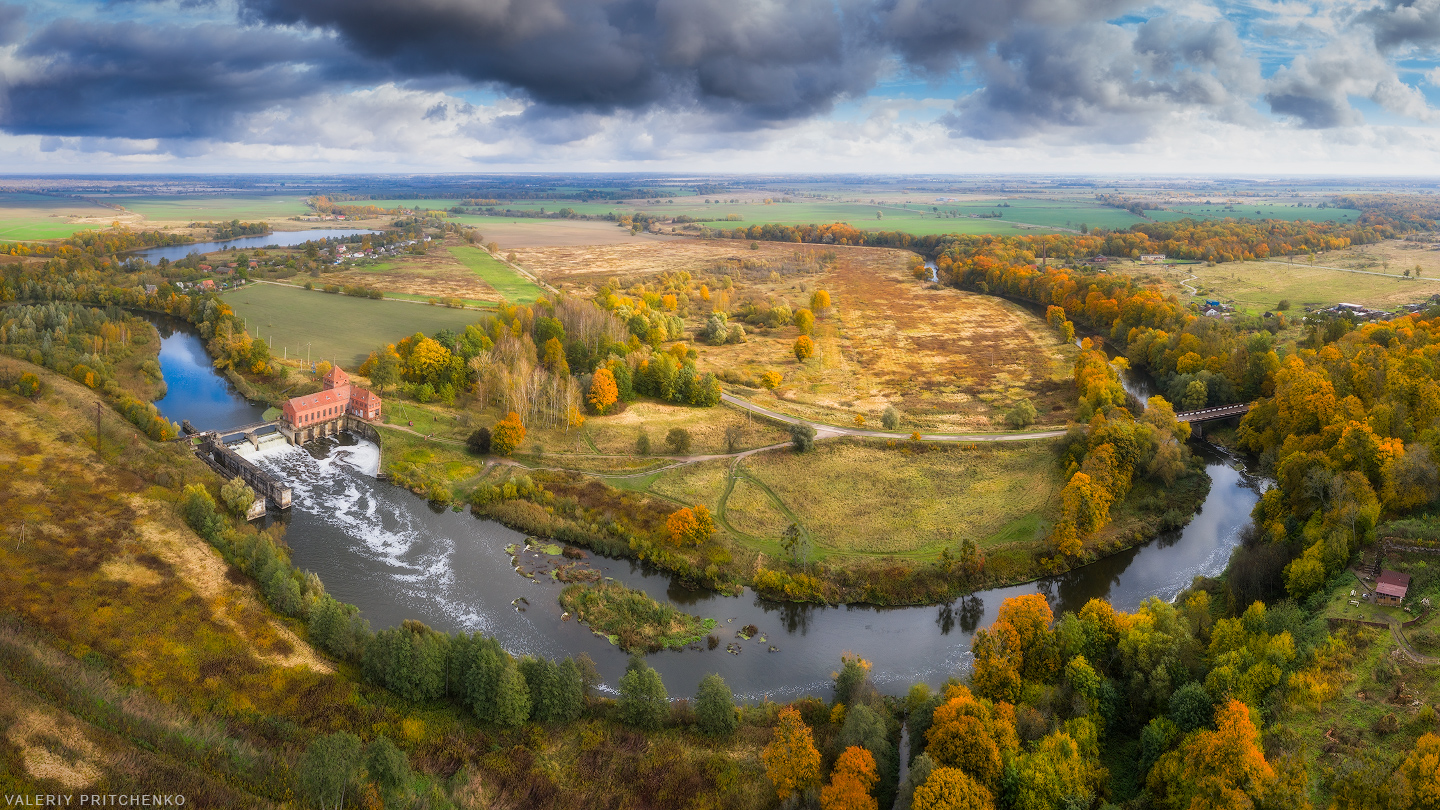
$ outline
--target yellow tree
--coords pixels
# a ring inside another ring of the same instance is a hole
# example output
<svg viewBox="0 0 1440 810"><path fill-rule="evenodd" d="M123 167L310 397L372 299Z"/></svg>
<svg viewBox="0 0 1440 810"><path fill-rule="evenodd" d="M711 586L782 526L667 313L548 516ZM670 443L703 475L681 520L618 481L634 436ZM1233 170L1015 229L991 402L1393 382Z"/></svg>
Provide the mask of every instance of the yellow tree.
<svg viewBox="0 0 1440 810"><path fill-rule="evenodd" d="M607 409L618 400L618 387L612 372L607 368L602 367L595 372L587 400L596 412L603 415Z"/></svg>
<svg viewBox="0 0 1440 810"><path fill-rule="evenodd" d="M561 376L569 375L569 369L563 346L558 338L552 336L543 344L542 365L553 374Z"/></svg>
<svg viewBox="0 0 1440 810"><path fill-rule="evenodd" d="M519 415L511 410L506 417L496 423L492 430L492 440L491 445L492 451L500 455L510 455L524 440L526 433L526 429Z"/></svg>
<svg viewBox="0 0 1440 810"><path fill-rule="evenodd" d="M792 794L814 787L820 780L820 756L814 745L813 732L805 723L797 709L788 707L780 712L773 738L760 754L767 776L775 787L779 798L783 801Z"/></svg>
<svg viewBox="0 0 1440 810"><path fill-rule="evenodd" d="M1216 731L1199 731L1186 738L1179 748L1162 756L1151 769L1146 782L1159 807L1169 808L1252 806L1254 798L1261 795L1276 778L1275 771L1265 758L1260 746L1260 736L1244 703L1232 699L1215 712Z"/></svg>
<svg viewBox="0 0 1440 810"><path fill-rule="evenodd" d="M1426 733L1420 737L1412 751L1402 763L1398 771L1410 788L1412 807L1416 810L1440 810L1440 737L1433 733Z"/></svg>
<svg viewBox="0 0 1440 810"><path fill-rule="evenodd" d="M810 308L813 312L820 312L831 307L831 301L829 293L822 289L814 292L811 297Z"/></svg>
<svg viewBox="0 0 1440 810"><path fill-rule="evenodd" d="M807 335L801 335L795 342L793 346L793 351L797 360L802 362L814 355L814 344L811 338Z"/></svg>
<svg viewBox="0 0 1440 810"><path fill-rule="evenodd" d="M832 775L830 784L821 789L821 810L877 810L879 804L869 792L877 781L876 766L873 756L867 749L859 746L851 746L844 751L837 760Z"/></svg>
<svg viewBox="0 0 1440 810"><path fill-rule="evenodd" d="M960 769L942 767L934 770L926 781L915 790L912 803L913 807L929 810L994 810L994 796L990 791Z"/></svg>
<svg viewBox="0 0 1440 810"><path fill-rule="evenodd" d="M808 309L801 308L796 311L793 317L794 323L798 329L803 334L810 334L813 330L815 321L815 317L812 311Z"/></svg>

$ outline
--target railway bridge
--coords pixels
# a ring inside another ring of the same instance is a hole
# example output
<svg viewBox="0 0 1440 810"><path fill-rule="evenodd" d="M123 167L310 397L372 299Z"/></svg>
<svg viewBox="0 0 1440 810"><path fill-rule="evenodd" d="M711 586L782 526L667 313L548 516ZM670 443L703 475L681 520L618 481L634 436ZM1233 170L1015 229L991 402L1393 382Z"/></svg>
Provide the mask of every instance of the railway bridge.
<svg viewBox="0 0 1440 810"><path fill-rule="evenodd" d="M1209 421L1239 417L1244 415L1252 409L1252 403L1242 403L1208 408L1192 411L1176 413L1175 417L1177 422L1189 423L1192 428L1192 435L1197 437L1202 435L1201 423Z"/></svg>

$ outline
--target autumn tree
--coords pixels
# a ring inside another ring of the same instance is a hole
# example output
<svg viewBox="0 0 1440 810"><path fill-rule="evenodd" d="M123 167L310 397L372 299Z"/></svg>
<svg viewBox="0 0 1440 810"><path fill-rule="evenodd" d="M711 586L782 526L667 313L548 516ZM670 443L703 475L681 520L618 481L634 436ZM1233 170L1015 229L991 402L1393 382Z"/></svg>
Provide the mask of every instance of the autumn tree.
<svg viewBox="0 0 1440 810"><path fill-rule="evenodd" d="M667 518L667 529L671 542L676 545L690 545L699 546L710 539L714 531L714 521L706 506L698 504L695 508L684 507L674 512Z"/></svg>
<svg viewBox="0 0 1440 810"><path fill-rule="evenodd" d="M813 356L815 348L812 339L807 335L801 335L794 343L793 348L793 352L798 362L803 362Z"/></svg>
<svg viewBox="0 0 1440 810"><path fill-rule="evenodd" d="M761 376L761 382L764 387L772 390L778 387L784 379L780 372L773 370L765 371Z"/></svg>
<svg viewBox="0 0 1440 810"><path fill-rule="evenodd" d="M795 311L794 316L794 323L801 334L806 335L810 334L813 330L815 322L815 317L812 311L807 309L802 308Z"/></svg>
<svg viewBox="0 0 1440 810"><path fill-rule="evenodd" d="M913 795L912 807L928 810L990 810L995 806L993 793L959 768L939 767L933 770L926 781L916 788Z"/></svg>
<svg viewBox="0 0 1440 810"><path fill-rule="evenodd" d="M878 804L870 792L877 780L875 758L866 748L851 745L842 752L833 769L830 783L822 788L820 796L822 810L877 810Z"/></svg>
<svg viewBox="0 0 1440 810"><path fill-rule="evenodd" d="M558 375L568 375L570 371L563 345L558 337L551 337L543 343L541 365L553 374ZM601 370L608 374L608 370ZM613 376L611 380L613 386Z"/></svg>
<svg viewBox="0 0 1440 810"><path fill-rule="evenodd" d="M817 785L820 779L820 755L814 744L813 733L796 708L788 707L780 711L772 740L762 751L761 759L765 766L767 776L776 790L779 798L783 801L793 794L800 793Z"/></svg>
<svg viewBox="0 0 1440 810"><path fill-rule="evenodd" d="M1418 810L1440 810L1440 737L1433 733L1426 733L1417 740L1414 747L1399 767L1398 773L1408 785L1413 809Z"/></svg>
<svg viewBox="0 0 1440 810"><path fill-rule="evenodd" d="M1276 778L1275 770L1266 760L1260 745L1260 735L1250 716L1250 709L1239 700L1231 700L1215 711L1216 729L1200 731L1187 737L1178 748L1163 755L1153 766L1147 779L1147 785L1158 806L1164 808L1218 807L1247 806L1264 793L1267 784Z"/></svg>
<svg viewBox="0 0 1440 810"><path fill-rule="evenodd" d="M507 456L513 453L525 439L526 429L519 416L516 412L510 411L506 417L495 423L491 433L491 447L494 452L500 455Z"/></svg>
<svg viewBox="0 0 1440 810"><path fill-rule="evenodd" d="M618 400L619 394L617 384L614 376L609 368L600 368L594 373L587 401L597 414L604 414L606 410Z"/></svg>
<svg viewBox="0 0 1440 810"><path fill-rule="evenodd" d="M255 500L256 495L252 488L247 485L243 478L237 476L221 487L221 498L231 512L237 515L244 515Z"/></svg>
<svg viewBox="0 0 1440 810"><path fill-rule="evenodd" d="M811 295L810 308L813 312L822 312L831 306L831 299L829 294L826 290L818 289Z"/></svg>

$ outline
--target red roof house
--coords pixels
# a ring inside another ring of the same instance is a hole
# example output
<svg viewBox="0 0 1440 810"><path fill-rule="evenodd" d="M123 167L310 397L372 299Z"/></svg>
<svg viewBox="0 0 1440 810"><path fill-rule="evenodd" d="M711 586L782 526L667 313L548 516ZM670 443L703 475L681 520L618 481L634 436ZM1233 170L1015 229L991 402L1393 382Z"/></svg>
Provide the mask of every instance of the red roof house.
<svg viewBox="0 0 1440 810"><path fill-rule="evenodd" d="M1396 606L1400 605L1407 593L1411 578L1409 574L1387 570L1383 570L1380 575L1375 589L1377 604Z"/></svg>

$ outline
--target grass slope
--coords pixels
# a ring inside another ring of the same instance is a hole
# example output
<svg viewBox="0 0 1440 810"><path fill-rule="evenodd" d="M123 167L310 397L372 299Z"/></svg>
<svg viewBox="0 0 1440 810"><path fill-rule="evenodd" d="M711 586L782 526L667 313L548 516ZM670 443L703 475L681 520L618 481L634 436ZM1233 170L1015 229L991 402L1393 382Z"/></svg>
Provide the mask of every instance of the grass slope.
<svg viewBox="0 0 1440 810"><path fill-rule="evenodd" d="M305 290L301 288L269 284L253 284L225 295L225 299L246 322L249 332L273 343L274 356L305 357L308 343L311 361L330 360L352 368L362 362L372 349L419 331L431 334L445 328L457 330L479 319L479 312L394 301L372 300Z"/></svg>
<svg viewBox="0 0 1440 810"><path fill-rule="evenodd" d="M511 303L530 304L545 293L543 289L482 249L469 246L453 246L448 249L452 256L474 272L487 284L492 287Z"/></svg>

